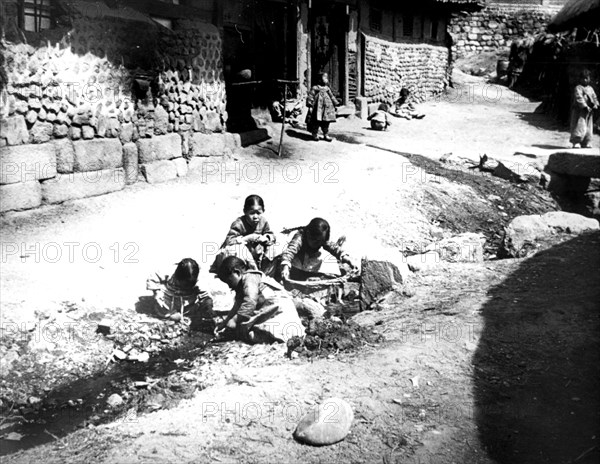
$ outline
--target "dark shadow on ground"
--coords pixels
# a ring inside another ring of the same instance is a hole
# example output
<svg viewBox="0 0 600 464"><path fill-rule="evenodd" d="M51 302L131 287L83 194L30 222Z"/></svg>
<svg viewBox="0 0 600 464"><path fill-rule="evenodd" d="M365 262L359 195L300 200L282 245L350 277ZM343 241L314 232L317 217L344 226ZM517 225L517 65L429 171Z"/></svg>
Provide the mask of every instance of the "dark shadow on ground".
<svg viewBox="0 0 600 464"><path fill-rule="evenodd" d="M532 147L535 147L543 149L562 149L569 148L571 147L564 146L560 146L544 144L532 144Z"/></svg>
<svg viewBox="0 0 600 464"><path fill-rule="evenodd" d="M476 419L482 442L491 457L500 464L575 463L597 463L600 458L598 439L600 435L600 403L598 393L600 386L600 277L600 232L585 234L541 252L523 262L517 271L500 284L490 290L488 303L482 309L485 324L474 359L474 377L476 404Z"/></svg>
<svg viewBox="0 0 600 464"><path fill-rule="evenodd" d="M565 130L565 127L550 115L549 114L532 112L514 112L518 117L534 127L546 130L559 131Z"/></svg>
<svg viewBox="0 0 600 464"><path fill-rule="evenodd" d="M309 132L297 129L291 128L285 131L286 135L290 136L290 137L299 139L305 141L311 141L312 143L312 136Z"/></svg>

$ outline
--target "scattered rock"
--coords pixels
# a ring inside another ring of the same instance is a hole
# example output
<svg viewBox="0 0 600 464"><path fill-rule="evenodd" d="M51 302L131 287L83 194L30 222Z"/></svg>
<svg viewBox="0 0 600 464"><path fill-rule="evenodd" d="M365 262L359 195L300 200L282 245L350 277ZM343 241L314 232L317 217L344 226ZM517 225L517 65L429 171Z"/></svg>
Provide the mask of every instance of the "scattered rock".
<svg viewBox="0 0 600 464"><path fill-rule="evenodd" d="M591 230L596 230L600 228L598 220L585 217L577 214L564 212L550 212L542 215L519 216L512 220L506 229L502 245L501 256L508 257L526 257L549 245L561 240L560 234L577 234Z"/></svg>
<svg viewBox="0 0 600 464"><path fill-rule="evenodd" d="M9 433L3 437L4 439L12 441L19 441L25 436L16 432L11 432Z"/></svg>
<svg viewBox="0 0 600 464"><path fill-rule="evenodd" d="M325 310L323 305L309 298L294 298L294 303L300 317L309 319L309 320L323 317Z"/></svg>
<svg viewBox="0 0 600 464"><path fill-rule="evenodd" d="M410 270L414 272L418 272L426 269L434 267L440 263L441 259L439 253L436 251L429 251L424 253L412 255L405 258L407 264Z"/></svg>
<svg viewBox="0 0 600 464"><path fill-rule="evenodd" d="M354 416L351 406L344 400L337 398L331 398L326 400L321 404L311 408L301 420L294 432L294 438L301 442L315 446L321 446L333 444L342 440L346 437L350 430Z"/></svg>
<svg viewBox="0 0 600 464"><path fill-rule="evenodd" d="M118 349L115 349L113 352L113 357L118 360L122 360L127 359L128 355L123 351Z"/></svg>
<svg viewBox="0 0 600 464"><path fill-rule="evenodd" d="M401 286L404 280L403 275L407 276L408 267L401 253L396 250L391 250L379 257L375 254L371 254L361 260L361 280L360 293L361 301L365 308L368 308L371 304L376 303Z"/></svg>
<svg viewBox="0 0 600 464"><path fill-rule="evenodd" d="M467 167L467 168L471 167L478 166L480 161L478 157L471 157L458 155L451 153L447 153L440 157L440 162L445 163L449 165L453 165Z"/></svg>
<svg viewBox="0 0 600 464"><path fill-rule="evenodd" d="M107 405L113 408L117 407L123 404L125 402L119 394L113 393L115 394L110 395L108 399L107 400Z"/></svg>
<svg viewBox="0 0 600 464"><path fill-rule="evenodd" d="M98 324L96 333L102 333L100 334L106 335L110 334L112 325L112 321L111 321L107 319L102 319Z"/></svg>

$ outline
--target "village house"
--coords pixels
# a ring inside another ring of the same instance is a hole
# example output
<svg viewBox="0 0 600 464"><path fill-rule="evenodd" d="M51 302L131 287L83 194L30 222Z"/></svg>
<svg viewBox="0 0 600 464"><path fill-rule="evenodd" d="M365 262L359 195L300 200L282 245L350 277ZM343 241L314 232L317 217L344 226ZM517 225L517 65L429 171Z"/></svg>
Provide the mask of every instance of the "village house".
<svg viewBox="0 0 600 464"><path fill-rule="evenodd" d="M403 86L409 87L418 98L425 99L442 92L448 83L451 64L450 43L447 28L452 13L459 11L473 11L481 7L477 1L469 0L414 2L398 2L378 0L260 0L250 1L228 0L223 5L224 61L225 75L244 69L251 69L254 80L271 83L275 79L298 80L298 95L305 95L319 72L327 72L333 92L345 105L354 103L359 99L369 103L381 101L398 95ZM266 89L263 84L260 96L264 101L279 95L278 89Z"/></svg>
<svg viewBox="0 0 600 464"><path fill-rule="evenodd" d="M2 111L0 118L1 173L0 180L1 211L25 209L116 191L138 181L160 182L182 176L201 165L202 156L225 156L239 146L239 139L224 131L227 121L225 83L223 74L221 33L215 24L215 2L211 1L208 8L153 0L127 1L43 0L32 2L21 0L1 0L2 13Z"/></svg>

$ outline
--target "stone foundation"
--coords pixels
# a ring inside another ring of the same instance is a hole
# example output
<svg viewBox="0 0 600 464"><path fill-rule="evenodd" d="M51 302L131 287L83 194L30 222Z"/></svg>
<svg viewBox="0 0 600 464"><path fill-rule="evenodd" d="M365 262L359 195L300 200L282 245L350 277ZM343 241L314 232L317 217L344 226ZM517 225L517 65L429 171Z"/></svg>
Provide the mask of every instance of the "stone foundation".
<svg viewBox="0 0 600 464"><path fill-rule="evenodd" d="M170 134L123 144L117 139L72 140L66 139L37 144L0 147L0 213L35 208L45 204L51 204L105 194L123 189L141 179L149 183L163 182L188 175L208 157L227 157L240 148L239 136L227 133L217 134L196 134L192 138L189 158L182 158L183 137L178 134Z"/></svg>

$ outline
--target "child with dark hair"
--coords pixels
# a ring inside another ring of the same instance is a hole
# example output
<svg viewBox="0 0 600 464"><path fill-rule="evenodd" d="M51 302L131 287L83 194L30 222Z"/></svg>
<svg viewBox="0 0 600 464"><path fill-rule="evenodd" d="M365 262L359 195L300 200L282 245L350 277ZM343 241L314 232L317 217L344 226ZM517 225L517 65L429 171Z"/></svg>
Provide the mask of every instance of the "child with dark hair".
<svg viewBox="0 0 600 464"><path fill-rule="evenodd" d="M334 259L352 266L352 263L347 253L342 250L341 246L330 241L330 228L329 224L325 219L319 218L313 218L308 225L297 232L285 248L281 256L281 276L283 280L293 279L294 280L305 280L312 276L317 276L323 273L323 265L328 258L327 254L331 255ZM322 253L322 249L328 253Z"/></svg>
<svg viewBox="0 0 600 464"><path fill-rule="evenodd" d="M573 97L571 108L571 134L570 141L575 149L579 145L583 148L590 148L593 135L593 112L600 107L597 97L591 85L591 74L589 70L585 69L580 74L579 84L575 87Z"/></svg>
<svg viewBox="0 0 600 464"><path fill-rule="evenodd" d="M371 114L367 119L370 121L371 129L381 131L386 131L391 124L391 122L388 117L388 112L384 109L380 109Z"/></svg>
<svg viewBox="0 0 600 464"><path fill-rule="evenodd" d="M286 342L294 336L302 336L305 331L296 311L292 298L279 283L259 271L249 269L245 262L236 256L229 256L224 259L219 269L217 276L235 292L235 301L225 320L219 324L215 330L217 335L227 328L234 330L238 338L249 343L261 343Z"/></svg>
<svg viewBox="0 0 600 464"><path fill-rule="evenodd" d="M232 223L215 261L211 267L210 272L216 273L220 264L225 257L230 256L241 256L247 259L248 265L254 269L261 269L268 247L275 242L275 235L271 230L268 222L264 216L265 207L263 199L257 195L250 195L245 200L243 210L244 214L238 218ZM250 256L244 256L249 253Z"/></svg>
<svg viewBox="0 0 600 464"><path fill-rule="evenodd" d="M416 111L414 104L411 97L411 92L404 86L400 91L400 95L398 99L394 102L389 104L389 113L394 116L406 119L421 119L425 117L425 115Z"/></svg>
<svg viewBox="0 0 600 464"><path fill-rule="evenodd" d="M204 318L212 317L213 301L206 291L201 291L197 285L199 273L199 267L196 261L190 258L185 258L178 263L175 272L170 276L158 273L147 279L147 289L153 291L154 312L159 317L188 323L192 323Z"/></svg>
<svg viewBox="0 0 600 464"><path fill-rule="evenodd" d="M312 87L307 97L307 102L308 112L306 118L307 129L311 132L313 140L318 141L318 132L320 127L323 133L323 139L329 142L333 140L328 136L330 123L336 122L336 111L335 107L339 105L330 88L327 73L320 73L318 84Z"/></svg>

